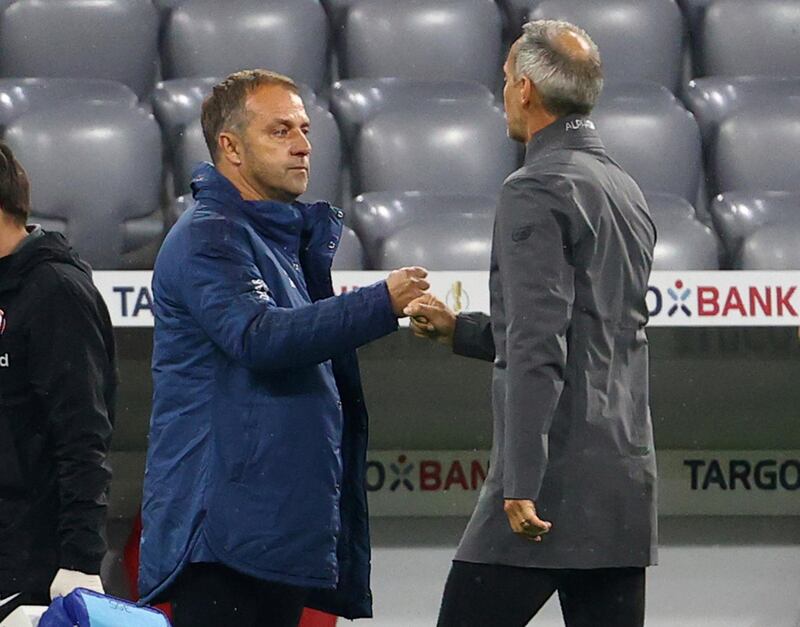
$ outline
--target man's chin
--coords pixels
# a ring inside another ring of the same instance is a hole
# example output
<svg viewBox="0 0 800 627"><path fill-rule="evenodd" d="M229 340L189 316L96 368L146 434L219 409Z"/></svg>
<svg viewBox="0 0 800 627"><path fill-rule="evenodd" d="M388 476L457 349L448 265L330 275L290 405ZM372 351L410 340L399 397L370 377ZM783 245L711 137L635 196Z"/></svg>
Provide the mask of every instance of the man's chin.
<svg viewBox="0 0 800 627"><path fill-rule="evenodd" d="M507 129L507 134L510 139L516 142L523 143L527 143L525 137L520 133L516 130L509 127Z"/></svg>

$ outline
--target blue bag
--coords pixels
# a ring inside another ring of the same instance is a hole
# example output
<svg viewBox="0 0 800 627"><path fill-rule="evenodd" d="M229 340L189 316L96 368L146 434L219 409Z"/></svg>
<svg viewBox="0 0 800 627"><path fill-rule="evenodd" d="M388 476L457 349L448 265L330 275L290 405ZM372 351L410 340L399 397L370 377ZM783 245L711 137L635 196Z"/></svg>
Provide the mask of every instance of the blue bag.
<svg viewBox="0 0 800 627"><path fill-rule="evenodd" d="M101 594L82 588L78 588L65 597L57 597L43 615L38 623L40 627L171 627L167 617L157 609L138 606L132 602Z"/></svg>

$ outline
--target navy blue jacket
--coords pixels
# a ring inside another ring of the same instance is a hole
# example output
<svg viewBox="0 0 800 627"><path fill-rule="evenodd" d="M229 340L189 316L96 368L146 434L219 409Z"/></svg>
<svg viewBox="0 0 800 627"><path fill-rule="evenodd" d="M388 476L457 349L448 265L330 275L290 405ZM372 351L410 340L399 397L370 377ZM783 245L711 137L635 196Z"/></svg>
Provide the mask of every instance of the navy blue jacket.
<svg viewBox="0 0 800 627"><path fill-rule="evenodd" d="M368 518L365 485L367 422L355 349L398 328L385 282L334 297L329 269L342 231L341 212L326 203L309 204L244 201L234 186L208 163L197 168L192 185L195 201L169 233L156 261L153 280L155 326L153 366L154 396L144 491L140 586L144 601L159 600L186 563L215 557L217 562L263 580L317 589L308 605L349 618L370 617Z"/></svg>

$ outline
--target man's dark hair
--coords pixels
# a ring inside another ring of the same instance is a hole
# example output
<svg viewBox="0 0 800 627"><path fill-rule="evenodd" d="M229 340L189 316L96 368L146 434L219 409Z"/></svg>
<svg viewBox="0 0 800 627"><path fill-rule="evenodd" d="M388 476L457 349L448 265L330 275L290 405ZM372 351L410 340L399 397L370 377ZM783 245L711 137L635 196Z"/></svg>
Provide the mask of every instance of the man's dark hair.
<svg viewBox="0 0 800 627"><path fill-rule="evenodd" d="M216 164L218 149L217 138L221 132L228 130L241 131L246 124L245 104L247 96L261 87L273 85L282 86L298 94L298 86L291 78L275 72L259 69L240 71L232 74L214 87L212 93L203 101L201 121L204 136L211 158Z"/></svg>
<svg viewBox="0 0 800 627"><path fill-rule="evenodd" d="M0 141L0 210L12 218L18 225L25 226L30 212L30 188L27 174L22 166L16 159L11 149L5 144Z"/></svg>

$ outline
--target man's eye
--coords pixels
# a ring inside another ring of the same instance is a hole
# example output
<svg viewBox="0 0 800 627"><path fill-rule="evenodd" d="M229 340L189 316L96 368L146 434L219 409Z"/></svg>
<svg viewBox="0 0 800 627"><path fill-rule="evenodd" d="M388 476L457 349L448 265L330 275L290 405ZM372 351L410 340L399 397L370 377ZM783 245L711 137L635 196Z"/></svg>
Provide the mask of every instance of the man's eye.
<svg viewBox="0 0 800 627"><path fill-rule="evenodd" d="M284 137L288 134L288 130L285 128L278 128L274 133L275 135L280 137Z"/></svg>
<svg viewBox="0 0 800 627"><path fill-rule="evenodd" d="M306 128L308 127L302 129L302 133L305 135L309 135L310 131L310 128Z"/></svg>

